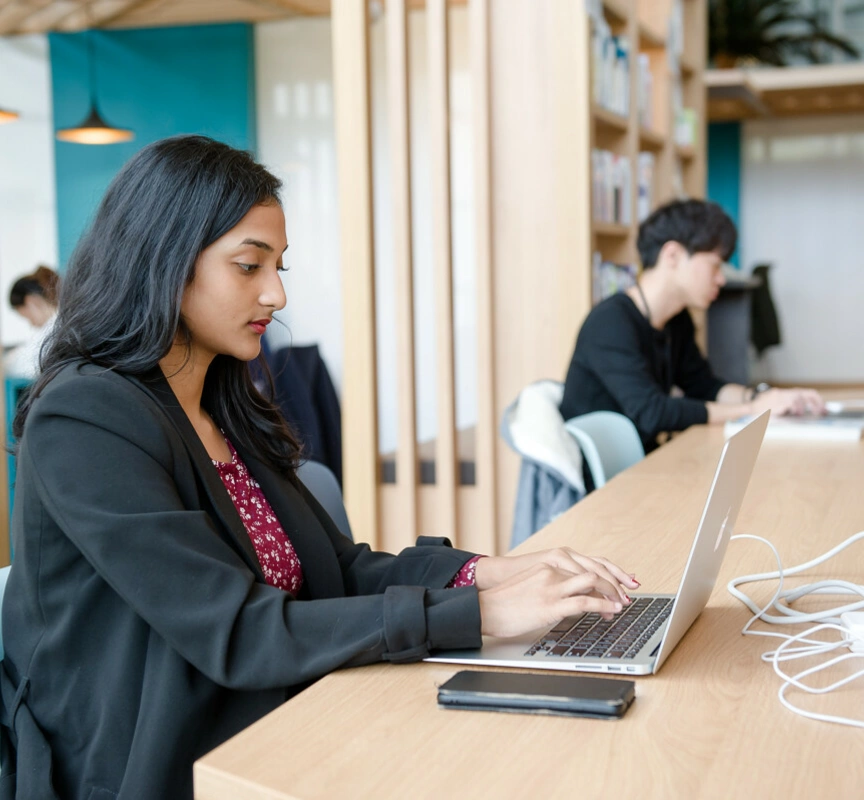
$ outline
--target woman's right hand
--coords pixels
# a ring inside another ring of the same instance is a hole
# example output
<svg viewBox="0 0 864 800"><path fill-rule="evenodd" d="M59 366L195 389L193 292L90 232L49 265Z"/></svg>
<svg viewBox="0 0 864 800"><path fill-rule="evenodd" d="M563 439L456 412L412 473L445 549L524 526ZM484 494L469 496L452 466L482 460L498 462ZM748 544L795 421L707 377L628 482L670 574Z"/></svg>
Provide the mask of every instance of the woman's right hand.
<svg viewBox="0 0 864 800"><path fill-rule="evenodd" d="M547 564L537 564L488 589L479 591L481 619L481 632L486 635L504 638L518 636L540 628L552 626L564 618L587 612L596 612L607 618L622 610L620 589L594 572L588 571L578 574Z"/></svg>

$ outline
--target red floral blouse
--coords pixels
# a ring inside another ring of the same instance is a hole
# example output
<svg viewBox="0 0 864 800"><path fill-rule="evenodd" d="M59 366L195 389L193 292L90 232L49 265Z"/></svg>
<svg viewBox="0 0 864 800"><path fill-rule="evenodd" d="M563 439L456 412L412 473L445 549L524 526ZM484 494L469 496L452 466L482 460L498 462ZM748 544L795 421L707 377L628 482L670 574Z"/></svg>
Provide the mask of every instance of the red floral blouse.
<svg viewBox="0 0 864 800"><path fill-rule="evenodd" d="M268 584L286 591L296 598L303 584L303 574L301 564L292 544L279 523L258 482L254 479L230 442L226 439L232 457L230 462L213 462L250 537ZM453 588L475 585L476 562L483 556L475 556L465 563L445 588Z"/></svg>

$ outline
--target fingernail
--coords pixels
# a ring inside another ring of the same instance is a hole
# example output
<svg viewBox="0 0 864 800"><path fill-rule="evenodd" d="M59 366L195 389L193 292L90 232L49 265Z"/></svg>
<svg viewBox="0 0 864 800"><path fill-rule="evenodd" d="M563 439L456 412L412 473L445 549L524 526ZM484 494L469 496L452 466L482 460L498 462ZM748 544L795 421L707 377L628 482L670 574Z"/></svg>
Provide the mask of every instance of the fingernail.
<svg viewBox="0 0 864 800"><path fill-rule="evenodd" d="M623 607L621 603L619 602L615 602L614 605L616 612L621 611Z"/></svg>
<svg viewBox="0 0 864 800"><path fill-rule="evenodd" d="M634 576L631 580L635 585L640 586L641 584Z"/></svg>

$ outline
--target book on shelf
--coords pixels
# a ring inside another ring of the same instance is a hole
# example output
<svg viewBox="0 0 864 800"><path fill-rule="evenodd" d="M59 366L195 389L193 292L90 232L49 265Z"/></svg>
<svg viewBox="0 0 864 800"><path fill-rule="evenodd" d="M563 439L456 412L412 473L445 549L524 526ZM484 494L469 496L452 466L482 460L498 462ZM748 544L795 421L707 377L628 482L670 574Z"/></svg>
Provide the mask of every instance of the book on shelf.
<svg viewBox="0 0 864 800"><path fill-rule="evenodd" d="M833 416L829 414L824 416L771 416L765 435L765 439L829 442L856 442L861 440L864 435L864 416L855 417ZM746 416L735 420L727 421L724 426L724 436L728 438L746 426L754 417Z"/></svg>
<svg viewBox="0 0 864 800"><path fill-rule="evenodd" d="M678 198L685 197L683 172L680 160L675 159L673 162L671 173L671 183L673 196Z"/></svg>
<svg viewBox="0 0 864 800"><path fill-rule="evenodd" d="M635 284L638 272L635 264L620 264L603 260L601 253L594 252L592 262L592 300L595 305L608 297L625 290Z"/></svg>
<svg viewBox="0 0 864 800"><path fill-rule="evenodd" d="M676 110L674 124L674 137L676 145L687 146L692 146L696 144L698 125L698 116L695 110L691 108L681 108Z"/></svg>
<svg viewBox="0 0 864 800"><path fill-rule="evenodd" d="M648 129L653 129L653 77L650 66L650 56L646 53L639 53L637 61L637 88L639 120L641 126Z"/></svg>
<svg viewBox="0 0 864 800"><path fill-rule="evenodd" d="M640 152L638 156L637 165L637 222L641 224L650 214L652 209L653 191L653 181L655 162L654 154L650 152Z"/></svg>
<svg viewBox="0 0 864 800"><path fill-rule="evenodd" d="M695 109L683 106L683 93L680 75L673 78L671 90L671 100L673 116L673 140L676 145L683 146L692 146L696 144L699 122L699 118Z"/></svg>
<svg viewBox="0 0 864 800"><path fill-rule="evenodd" d="M667 50L670 56L675 56L677 61L683 53L684 47L684 21L682 0L674 0L669 18L667 37Z"/></svg>
<svg viewBox="0 0 864 800"><path fill-rule="evenodd" d="M591 55L593 63L593 83L592 88L593 100L597 105L625 117L629 115L630 95L630 45L628 37L621 35L617 36L613 35L609 26L602 14L593 18L591 38Z"/></svg>
<svg viewBox="0 0 864 800"><path fill-rule="evenodd" d="M629 225L631 221L632 178L629 157L603 150L594 149L591 156L592 166L592 213L595 222L614 223Z"/></svg>

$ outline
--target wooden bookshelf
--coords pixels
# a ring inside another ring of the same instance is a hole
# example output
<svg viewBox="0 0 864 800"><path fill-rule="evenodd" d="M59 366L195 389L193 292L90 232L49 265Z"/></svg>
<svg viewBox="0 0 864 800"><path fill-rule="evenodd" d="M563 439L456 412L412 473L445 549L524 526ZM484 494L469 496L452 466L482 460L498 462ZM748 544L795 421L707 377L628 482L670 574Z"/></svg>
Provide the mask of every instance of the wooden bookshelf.
<svg viewBox="0 0 864 800"><path fill-rule="evenodd" d="M682 55L682 56L679 62L681 71L684 76L691 76L696 70L695 66L691 63L689 59L686 55Z"/></svg>
<svg viewBox="0 0 864 800"><path fill-rule="evenodd" d="M630 94L629 113L625 116L607 111L594 101L590 107L591 134L589 147L608 151L629 158L631 171L631 211L628 223L591 220L588 225L592 254L599 253L602 260L629 264L638 263L636 244L638 224L639 153L648 152L655 157L649 209L679 196L703 197L705 189L705 98L704 71L707 28L707 0L681 0L681 26L677 37L670 27L676 0L619 0L602 4L604 19L614 35L627 37L630 47ZM639 53L646 54L651 80L650 125L641 117L639 105ZM693 143L677 141L674 100L678 94L683 108L691 109L696 128ZM586 32L591 46L591 25ZM593 72L589 85L594 86Z"/></svg>
<svg viewBox="0 0 864 800"><path fill-rule="evenodd" d="M637 173L639 152L652 152L655 162L650 208L681 195L705 196L705 105L703 75L707 42L707 0L682 0L682 51L676 68L669 54L677 39L669 34L673 0L559 0L541 3L525 1L514 16L508 4L491 3L492 63L493 244L496 282L496 377L498 418L525 385L543 378L564 379L577 334L594 301L594 253L615 264L637 264ZM630 102L625 114L609 110L595 91L591 10L599 7L612 35L626 35L630 45L629 76ZM629 158L631 195L626 222L595 218L593 149L600 149ZM499 540L504 550L512 516L520 461L499 437L497 441ZM692 147L676 144L673 107L673 82L680 81L682 104L695 112L698 130ZM647 52L653 90L650 125L640 115L637 97L638 52ZM524 55L518 64L511 57L516 49Z"/></svg>
<svg viewBox="0 0 864 800"><path fill-rule="evenodd" d="M595 124L598 128L620 133L626 133L629 127L629 118L600 106L594 105L592 111L593 119Z"/></svg>
<svg viewBox="0 0 864 800"><path fill-rule="evenodd" d="M638 25L638 40L640 50L657 49L661 49L665 48L667 43L665 35L652 29L640 22Z"/></svg>
<svg viewBox="0 0 864 800"><path fill-rule="evenodd" d="M711 121L728 121L769 117L803 116L846 113L861 113L864 109L864 62L846 64L816 65L801 67L709 70L705 74L705 84L707 89L708 117Z"/></svg>
<svg viewBox="0 0 864 800"><path fill-rule="evenodd" d="M616 239L622 239L627 238L630 234L630 226L619 223L594 222L594 230L595 236Z"/></svg>
<svg viewBox="0 0 864 800"><path fill-rule="evenodd" d="M639 134L639 143L641 151L661 151L666 146L667 136L647 128L640 127Z"/></svg>
<svg viewBox="0 0 864 800"><path fill-rule="evenodd" d="M631 14L631 0L603 0L603 6L604 12L609 19L615 22L622 23L626 23Z"/></svg>

